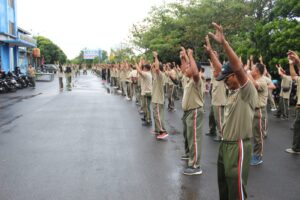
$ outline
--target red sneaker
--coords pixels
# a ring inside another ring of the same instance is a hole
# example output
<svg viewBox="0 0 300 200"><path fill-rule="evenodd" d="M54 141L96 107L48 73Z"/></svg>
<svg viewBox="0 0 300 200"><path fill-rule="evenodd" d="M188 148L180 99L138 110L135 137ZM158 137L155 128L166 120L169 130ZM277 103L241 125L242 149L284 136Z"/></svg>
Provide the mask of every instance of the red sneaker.
<svg viewBox="0 0 300 200"><path fill-rule="evenodd" d="M166 132L163 133L157 136L157 139L163 139L169 136L168 135Z"/></svg>

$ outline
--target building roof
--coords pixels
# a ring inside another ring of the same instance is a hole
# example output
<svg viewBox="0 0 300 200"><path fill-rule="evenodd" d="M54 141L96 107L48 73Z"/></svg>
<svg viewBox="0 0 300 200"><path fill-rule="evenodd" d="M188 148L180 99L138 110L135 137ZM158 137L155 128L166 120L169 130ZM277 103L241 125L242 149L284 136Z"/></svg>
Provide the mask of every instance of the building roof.
<svg viewBox="0 0 300 200"><path fill-rule="evenodd" d="M31 33L19 27L18 28L18 32L20 32L24 34L30 35Z"/></svg>

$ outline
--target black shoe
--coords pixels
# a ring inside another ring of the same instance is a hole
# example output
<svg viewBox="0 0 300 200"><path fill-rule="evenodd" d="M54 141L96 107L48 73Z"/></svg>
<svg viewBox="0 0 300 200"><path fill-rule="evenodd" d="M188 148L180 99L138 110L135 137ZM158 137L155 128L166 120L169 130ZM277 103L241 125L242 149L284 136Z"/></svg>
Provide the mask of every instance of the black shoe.
<svg viewBox="0 0 300 200"><path fill-rule="evenodd" d="M145 118L141 118L142 121L146 121L146 119Z"/></svg>
<svg viewBox="0 0 300 200"><path fill-rule="evenodd" d="M150 122L146 122L146 121L141 124L144 126L151 126L153 124Z"/></svg>
<svg viewBox="0 0 300 200"><path fill-rule="evenodd" d="M204 134L211 137L213 137L217 135L209 132Z"/></svg>

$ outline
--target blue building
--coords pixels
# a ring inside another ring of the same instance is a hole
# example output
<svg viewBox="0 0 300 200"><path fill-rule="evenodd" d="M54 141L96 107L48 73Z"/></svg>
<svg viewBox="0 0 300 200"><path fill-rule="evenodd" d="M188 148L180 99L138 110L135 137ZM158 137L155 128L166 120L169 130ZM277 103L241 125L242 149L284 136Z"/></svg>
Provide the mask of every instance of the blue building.
<svg viewBox="0 0 300 200"><path fill-rule="evenodd" d="M32 60L32 56L28 48L36 47L36 40L30 37L30 33L18 27L17 22L16 0L0 0L0 66L1 70L8 71L13 71L16 66L20 67L22 72L25 72L27 70L27 66Z"/></svg>

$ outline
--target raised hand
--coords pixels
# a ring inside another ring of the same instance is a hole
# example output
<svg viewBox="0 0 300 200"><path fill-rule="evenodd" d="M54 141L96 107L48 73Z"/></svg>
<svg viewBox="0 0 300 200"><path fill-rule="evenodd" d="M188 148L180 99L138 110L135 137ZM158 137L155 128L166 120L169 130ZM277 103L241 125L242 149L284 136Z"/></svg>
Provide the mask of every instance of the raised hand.
<svg viewBox="0 0 300 200"><path fill-rule="evenodd" d="M192 56L193 56L193 50L192 49L188 49L187 52L187 53L189 57Z"/></svg>
<svg viewBox="0 0 300 200"><path fill-rule="evenodd" d="M155 59L158 55L159 54L155 51L153 51L153 57L155 57Z"/></svg>
<svg viewBox="0 0 300 200"><path fill-rule="evenodd" d="M210 32L209 33L210 36L216 41L221 44L223 44L225 41L225 37L224 35L222 26L215 23L212 23L212 24L214 27L216 31L214 34Z"/></svg>
<svg viewBox="0 0 300 200"><path fill-rule="evenodd" d="M206 44L205 43L204 47L207 52L211 52L212 50L212 48L210 42L208 34L205 38Z"/></svg>
<svg viewBox="0 0 300 200"><path fill-rule="evenodd" d="M293 61L294 64L298 63L299 65L300 63L300 59L296 52L289 50L287 54L288 54L288 59Z"/></svg>

